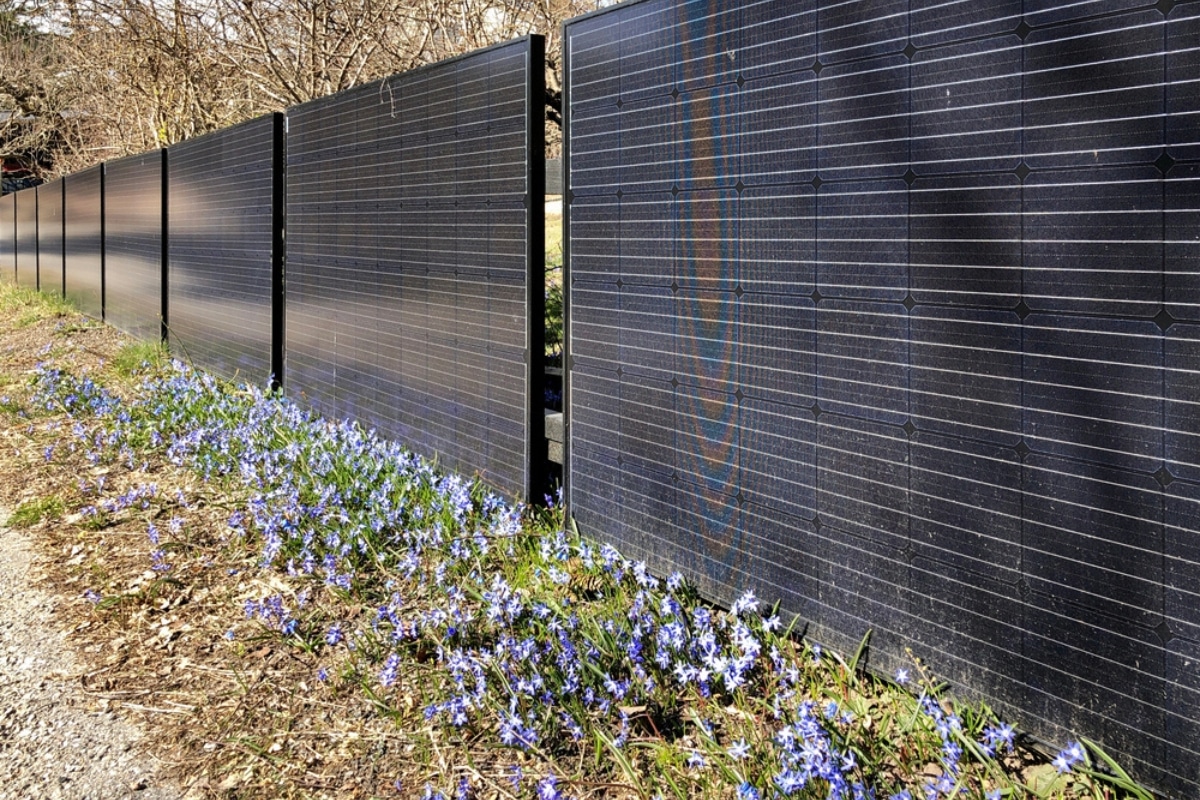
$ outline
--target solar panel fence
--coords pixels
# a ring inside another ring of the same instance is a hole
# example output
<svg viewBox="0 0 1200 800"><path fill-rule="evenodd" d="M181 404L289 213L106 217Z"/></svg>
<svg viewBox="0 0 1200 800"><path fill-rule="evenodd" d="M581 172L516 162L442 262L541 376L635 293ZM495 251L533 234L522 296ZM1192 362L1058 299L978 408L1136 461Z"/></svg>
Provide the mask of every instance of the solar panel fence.
<svg viewBox="0 0 1200 800"><path fill-rule="evenodd" d="M544 130L543 41L534 35L307 103L288 111L286 389L328 416L355 418L459 473L475 474L509 495L527 495L542 491L543 416L541 401L543 334L542 175Z"/></svg>
<svg viewBox="0 0 1200 800"><path fill-rule="evenodd" d="M37 195L36 188L28 188L13 194L16 205L16 250L17 284L27 288L36 289L38 285L38 268Z"/></svg>
<svg viewBox="0 0 1200 800"><path fill-rule="evenodd" d="M165 313L163 298L164 172L165 151L153 151L106 163L104 179L104 307L106 321L134 337L146 341L158 341L162 338Z"/></svg>
<svg viewBox="0 0 1200 800"><path fill-rule="evenodd" d="M37 186L38 289L44 293L62 297L64 280L63 261L63 181L57 180Z"/></svg>
<svg viewBox="0 0 1200 800"><path fill-rule="evenodd" d="M1200 305L1200 46L1200 2L1100 1L1022 5L1000 0L817 2L810 0L642 0L574 20L566 25L569 509L583 533L614 541L662 572L682 567L714 598L728 602L748 587L802 618L813 638L851 650L872 630L871 662L884 671L904 664L908 647L964 692L981 696L1050 741L1081 734L1099 741L1149 783L1184 798L1200 787L1200 421Z"/></svg>
<svg viewBox="0 0 1200 800"><path fill-rule="evenodd" d="M168 339L173 353L219 375L265 386L280 368L273 337L278 292L282 290L282 236L275 236L281 204L284 118L281 114L266 116L171 147L168 170L168 308L170 312Z"/></svg>
<svg viewBox="0 0 1200 800"><path fill-rule="evenodd" d="M103 319L103 255L104 251L103 202L104 168L102 164L64 177L64 238L65 292L66 298L84 313L96 319Z"/></svg>

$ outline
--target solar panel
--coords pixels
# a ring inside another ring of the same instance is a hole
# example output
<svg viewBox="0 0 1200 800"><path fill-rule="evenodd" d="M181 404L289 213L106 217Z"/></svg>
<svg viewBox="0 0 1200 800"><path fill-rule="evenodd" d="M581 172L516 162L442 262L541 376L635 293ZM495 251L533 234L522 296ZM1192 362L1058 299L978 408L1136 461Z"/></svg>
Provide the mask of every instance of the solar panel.
<svg viewBox="0 0 1200 800"><path fill-rule="evenodd" d="M104 166L100 164L66 177L64 193L65 236L64 247L65 271L65 292L67 299L85 314L98 319L103 319L103 184Z"/></svg>
<svg viewBox="0 0 1200 800"><path fill-rule="evenodd" d="M803 618L816 640L851 649L871 630L873 665L885 672L904 663L907 645L951 682L983 696L1048 740L1086 734L1135 767L1138 778L1183 797L1200 789L1200 614L1200 523L1200 384L1200 138L1197 134L1200 3L1117 0L1034 4L1003 0L817 2L813 0L640 0L570 21L565 33L568 270L567 501L580 531L618 544L662 573L681 567L716 600L730 602L747 587Z"/></svg>
<svg viewBox="0 0 1200 800"><path fill-rule="evenodd" d="M354 418L463 474L476 473L510 495L541 496L544 451L542 397L542 228L543 92L542 39L531 37L382 80L290 109L287 163L287 390L329 416Z"/></svg>
<svg viewBox="0 0 1200 800"><path fill-rule="evenodd" d="M164 220L163 179L164 151L153 151L106 163L104 181L104 304L106 321L134 337L146 341L160 341L163 330L163 236Z"/></svg>
<svg viewBox="0 0 1200 800"><path fill-rule="evenodd" d="M265 385L276 371L273 343L276 255L274 251L275 198L284 176L275 171L283 150L284 116L266 116L171 147L168 171L168 305L170 322L168 338L173 354L224 377Z"/></svg>
<svg viewBox="0 0 1200 800"><path fill-rule="evenodd" d="M39 289L43 292L61 297L63 293L64 276L63 265L63 184L61 180L36 186L37 198L38 277Z"/></svg>
<svg viewBox="0 0 1200 800"><path fill-rule="evenodd" d="M38 284L37 253L38 236L37 225L37 188L28 188L13 194L16 205L16 234L17 284L27 288L36 289Z"/></svg>
<svg viewBox="0 0 1200 800"><path fill-rule="evenodd" d="M16 205L15 194L0 195L0 279L10 282L15 282L16 278Z"/></svg>

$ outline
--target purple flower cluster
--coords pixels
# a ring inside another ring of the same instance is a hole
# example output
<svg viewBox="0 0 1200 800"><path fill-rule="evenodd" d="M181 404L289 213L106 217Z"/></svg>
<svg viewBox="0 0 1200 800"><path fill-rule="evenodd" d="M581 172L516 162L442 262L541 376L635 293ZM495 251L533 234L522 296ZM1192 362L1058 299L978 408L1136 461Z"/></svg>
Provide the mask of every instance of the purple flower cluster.
<svg viewBox="0 0 1200 800"><path fill-rule="evenodd" d="M737 798L819 796L837 800L874 798L870 776L848 736L856 716L837 703L817 704L801 682L803 665L780 652L779 617L760 615L760 600L747 591L725 613L694 602L695 593L677 572L663 581L609 545L594 546L559 532L539 535L523 524L524 509L457 475L443 475L402 448L352 424L327 422L280 398L252 389L228 391L209 377L178 366L147 381L139 400L123 405L92 384L49 369L39 372L39 392L46 406L91 415L103 424L72 429L93 459L130 464L151 450L213 482L236 488L244 500L228 519L229 534L256 544L258 567L303 590L246 600L245 616L317 652L349 654L369 668L366 682L383 702L409 678L403 669L414 652L435 670L437 690L425 708L426 718L455 730L488 731L505 747L535 753L587 739L622 750L639 734L629 709L658 707L686 696L720 708L762 691L773 717L768 735L752 746L737 732L719 732L703 720L690 723L695 742L686 766L697 773L733 775ZM927 798L956 796L963 771L963 724L927 695L919 703L940 737L942 775L923 786ZM95 514L148 507L158 490L150 483L96 503ZM371 609L356 619L347 614L321 620L305 601L311 591ZM989 757L1013 747L1012 727L988 726L978 746ZM565 798L558 778L551 774L528 781L538 798ZM154 569L168 569L158 527L148 526ZM602 598L581 613L581 594ZM455 796L470 796L469 783L455 785ZM319 680L344 672L321 666ZM1078 762L1073 752L1060 758L1067 768ZM103 497L103 477L88 492ZM819 645L811 646L814 664L822 661ZM422 796L445 797L429 785ZM907 790L891 798L910 800Z"/></svg>

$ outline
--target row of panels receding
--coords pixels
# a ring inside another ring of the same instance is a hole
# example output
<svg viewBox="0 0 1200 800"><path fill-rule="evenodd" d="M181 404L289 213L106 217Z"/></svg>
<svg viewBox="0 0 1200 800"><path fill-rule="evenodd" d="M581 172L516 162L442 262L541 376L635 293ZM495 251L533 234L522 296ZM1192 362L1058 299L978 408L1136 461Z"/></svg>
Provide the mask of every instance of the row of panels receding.
<svg viewBox="0 0 1200 800"><path fill-rule="evenodd" d="M130 156L0 199L0 273L21 285L68 298L84 311L146 341L166 340L175 356L228 378L282 386L289 395L329 417L355 419L464 474L475 474L511 496L540 496L544 489L542 273L543 40L532 37L392 77L150 153Z"/></svg>

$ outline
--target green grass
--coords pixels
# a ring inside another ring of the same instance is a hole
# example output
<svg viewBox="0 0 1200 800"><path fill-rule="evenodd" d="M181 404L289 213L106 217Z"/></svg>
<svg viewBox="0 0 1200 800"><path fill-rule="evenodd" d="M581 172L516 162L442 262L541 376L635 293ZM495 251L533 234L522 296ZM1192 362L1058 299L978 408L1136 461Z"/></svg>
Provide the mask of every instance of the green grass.
<svg viewBox="0 0 1200 800"><path fill-rule="evenodd" d="M42 522L60 519L65 514L65 505L62 499L57 496L50 496L22 502L9 517L7 521L8 525L15 528L28 528Z"/></svg>
<svg viewBox="0 0 1200 800"><path fill-rule="evenodd" d="M562 215L547 214L545 220L545 247L547 263L555 263L561 266L563 258L563 240L564 236Z"/></svg>
<svg viewBox="0 0 1200 800"><path fill-rule="evenodd" d="M545 278L546 316L545 333L545 345L547 355L555 355L561 352L563 341L563 298L562 271L564 254L563 249L563 220L561 215L548 215L546 219Z"/></svg>
<svg viewBox="0 0 1200 800"><path fill-rule="evenodd" d="M167 350L161 343L153 342L131 342L123 347L113 359L112 365L118 374L124 377L129 378L159 369L168 362L169 356Z"/></svg>

